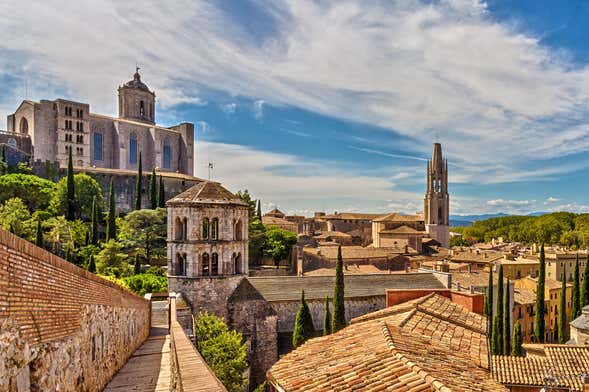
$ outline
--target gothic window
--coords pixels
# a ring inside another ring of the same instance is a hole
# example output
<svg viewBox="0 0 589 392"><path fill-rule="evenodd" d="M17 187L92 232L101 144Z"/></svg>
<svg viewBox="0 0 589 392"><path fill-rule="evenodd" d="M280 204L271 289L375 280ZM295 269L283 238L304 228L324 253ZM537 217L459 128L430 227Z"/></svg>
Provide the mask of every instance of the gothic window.
<svg viewBox="0 0 589 392"><path fill-rule="evenodd" d="M137 164L138 148L138 144L137 137L135 134L131 134L130 138L129 147L129 163L132 164Z"/></svg>
<svg viewBox="0 0 589 392"><path fill-rule="evenodd" d="M171 167L171 147L169 138L165 138L163 144L163 168L168 169L172 168Z"/></svg>
<svg viewBox="0 0 589 392"><path fill-rule="evenodd" d="M218 238L218 231L219 227L218 218L213 218L211 222L211 239L213 240L217 240Z"/></svg>
<svg viewBox="0 0 589 392"><path fill-rule="evenodd" d="M209 267L210 269L209 262L209 255L206 253L205 252L202 256L202 268L201 275L204 276L209 276Z"/></svg>
<svg viewBox="0 0 589 392"><path fill-rule="evenodd" d="M145 112L144 105L144 101L140 101L140 117L144 117Z"/></svg>
<svg viewBox="0 0 589 392"><path fill-rule="evenodd" d="M234 239L238 241L241 241L242 239L242 234L243 230L241 220L238 220L235 225L234 232Z"/></svg>
<svg viewBox="0 0 589 392"><path fill-rule="evenodd" d="M241 274L243 273L242 266L241 258L241 254L237 254L234 258L234 270L235 274Z"/></svg>
<svg viewBox="0 0 589 392"><path fill-rule="evenodd" d="M185 276L186 274L186 254L177 254L176 258L176 262L175 275L178 276Z"/></svg>
<svg viewBox="0 0 589 392"><path fill-rule="evenodd" d="M182 220L178 217L176 217L175 222L175 240L179 241L185 239L184 236L184 229Z"/></svg>
<svg viewBox="0 0 589 392"><path fill-rule="evenodd" d="M103 134L99 132L95 132L93 135L93 156L94 160L98 161L102 161L103 159Z"/></svg>
<svg viewBox="0 0 589 392"><path fill-rule="evenodd" d="M187 220L186 216L183 220L183 239L188 239L187 230Z"/></svg>
<svg viewBox="0 0 589 392"><path fill-rule="evenodd" d="M208 218L204 218L202 224L202 239L205 240L209 239L209 220Z"/></svg>
<svg viewBox="0 0 589 392"><path fill-rule="evenodd" d="M72 130L72 121L70 120L65 120L65 129L68 130Z"/></svg>
<svg viewBox="0 0 589 392"><path fill-rule="evenodd" d="M211 275L214 276L218 275L219 271L218 266L218 255L217 253L213 253L212 255L211 270Z"/></svg>
<svg viewBox="0 0 589 392"><path fill-rule="evenodd" d="M28 133L28 123L27 119L23 117L20 122L20 132L26 134Z"/></svg>

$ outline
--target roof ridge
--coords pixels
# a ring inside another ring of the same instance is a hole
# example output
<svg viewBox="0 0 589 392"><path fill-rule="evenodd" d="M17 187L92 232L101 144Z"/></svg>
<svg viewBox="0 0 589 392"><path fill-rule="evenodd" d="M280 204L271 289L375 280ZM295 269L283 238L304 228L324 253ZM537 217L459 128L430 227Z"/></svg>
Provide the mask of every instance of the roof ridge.
<svg viewBox="0 0 589 392"><path fill-rule="evenodd" d="M421 306L421 304L416 304L416 309L426 314L431 316L451 323L466 329L472 332L481 334L486 335L486 330L480 329L466 323L460 320L453 319L449 317L435 312ZM460 306L459 304L455 306Z"/></svg>

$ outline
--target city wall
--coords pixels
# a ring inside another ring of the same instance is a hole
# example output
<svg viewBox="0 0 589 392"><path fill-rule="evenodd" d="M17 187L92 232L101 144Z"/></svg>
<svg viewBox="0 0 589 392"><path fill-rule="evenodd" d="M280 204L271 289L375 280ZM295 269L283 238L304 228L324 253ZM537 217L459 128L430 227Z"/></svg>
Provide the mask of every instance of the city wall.
<svg viewBox="0 0 589 392"><path fill-rule="evenodd" d="M28 242L0 229L0 391L20 392L37 391L101 391L111 378L149 335L150 315L149 302L58 257Z"/></svg>

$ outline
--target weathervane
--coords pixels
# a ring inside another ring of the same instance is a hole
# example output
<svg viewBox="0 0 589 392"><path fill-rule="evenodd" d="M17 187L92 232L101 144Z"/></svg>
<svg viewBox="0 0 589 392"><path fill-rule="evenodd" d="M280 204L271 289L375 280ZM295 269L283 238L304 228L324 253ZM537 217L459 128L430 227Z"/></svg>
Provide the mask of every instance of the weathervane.
<svg viewBox="0 0 589 392"><path fill-rule="evenodd" d="M208 164L208 177L209 181L211 180L211 176L213 168L213 164L214 163L210 162Z"/></svg>

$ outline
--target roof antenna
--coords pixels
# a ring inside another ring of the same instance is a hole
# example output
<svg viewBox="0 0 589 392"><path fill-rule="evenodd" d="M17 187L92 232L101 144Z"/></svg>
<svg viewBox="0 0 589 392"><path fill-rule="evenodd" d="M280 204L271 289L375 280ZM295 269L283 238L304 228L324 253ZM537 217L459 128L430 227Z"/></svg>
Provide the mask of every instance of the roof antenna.
<svg viewBox="0 0 589 392"><path fill-rule="evenodd" d="M208 180L211 181L211 176L213 168L213 164L214 163L210 162L208 164Z"/></svg>

